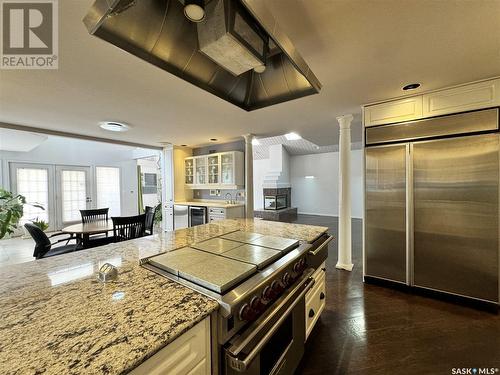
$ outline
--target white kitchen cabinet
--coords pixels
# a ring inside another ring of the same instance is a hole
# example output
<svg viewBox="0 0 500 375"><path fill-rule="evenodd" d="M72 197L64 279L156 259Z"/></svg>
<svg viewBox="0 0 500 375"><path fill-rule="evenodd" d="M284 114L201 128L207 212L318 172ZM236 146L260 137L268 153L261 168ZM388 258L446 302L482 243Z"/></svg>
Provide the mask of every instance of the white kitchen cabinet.
<svg viewBox="0 0 500 375"><path fill-rule="evenodd" d="M193 185L194 183L194 159L191 157L184 159L184 165L185 171L184 176L185 174L185 184L188 185Z"/></svg>
<svg viewBox="0 0 500 375"><path fill-rule="evenodd" d="M169 375L173 374L180 375L207 375L211 374L211 356L210 333L210 317L207 317L188 331L130 372L131 375Z"/></svg>
<svg viewBox="0 0 500 375"><path fill-rule="evenodd" d="M186 158L185 161L186 187L192 189L237 189L244 186L244 153L239 151L230 151ZM191 172L191 164L194 164L194 177L187 172Z"/></svg>
<svg viewBox="0 0 500 375"><path fill-rule="evenodd" d="M306 341L317 322L326 305L326 278L325 274L326 266L324 262L315 272L312 277L314 278L315 282L311 290L306 293L305 302L305 317Z"/></svg>
<svg viewBox="0 0 500 375"><path fill-rule="evenodd" d="M388 102L368 106L364 108L364 121L365 127L384 124L406 121L417 119L422 117L422 96L414 96L416 97L411 97Z"/></svg>
<svg viewBox="0 0 500 375"><path fill-rule="evenodd" d="M484 81L458 87L437 91L423 95L423 117L429 117L466 111L492 107L500 105L500 78L494 80Z"/></svg>
<svg viewBox="0 0 500 375"><path fill-rule="evenodd" d="M208 219L209 223L221 220L227 219L240 218L244 217L244 206L240 206L236 207L231 207L227 208L217 207L208 207L208 214L209 218Z"/></svg>

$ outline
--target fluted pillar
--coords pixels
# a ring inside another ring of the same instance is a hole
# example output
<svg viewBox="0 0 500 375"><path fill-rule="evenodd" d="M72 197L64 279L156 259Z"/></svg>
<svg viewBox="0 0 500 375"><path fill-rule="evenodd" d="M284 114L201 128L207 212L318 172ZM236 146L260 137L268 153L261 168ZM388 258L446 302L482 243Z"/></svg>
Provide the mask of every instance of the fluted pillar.
<svg viewBox="0 0 500 375"><path fill-rule="evenodd" d="M162 174L162 206L163 210L162 215L162 223L164 231L173 231L174 229L174 166L173 144L165 144L162 151L162 166L161 170Z"/></svg>
<svg viewBox="0 0 500 375"><path fill-rule="evenodd" d="M350 128L353 117L352 113L338 117L337 118L340 130L339 141L339 219L338 242L338 261L335 268L351 271L353 267L352 261L351 236L351 145L351 132Z"/></svg>
<svg viewBox="0 0 500 375"><path fill-rule="evenodd" d="M254 218L254 200L253 177L253 147L252 142L254 137L253 134L248 134L243 136L245 140L245 217L252 219Z"/></svg>

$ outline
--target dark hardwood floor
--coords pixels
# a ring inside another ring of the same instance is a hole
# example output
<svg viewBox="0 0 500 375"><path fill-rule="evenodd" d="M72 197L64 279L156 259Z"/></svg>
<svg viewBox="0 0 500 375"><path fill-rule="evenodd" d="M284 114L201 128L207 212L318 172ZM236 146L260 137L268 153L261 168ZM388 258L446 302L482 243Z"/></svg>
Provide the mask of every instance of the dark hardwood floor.
<svg viewBox="0 0 500 375"><path fill-rule="evenodd" d="M500 318L497 314L388 288L362 283L362 245L361 240L362 222L355 219L353 223L353 273L335 269L337 258L337 243L330 244L330 255L327 262L327 303L326 308L308 340L304 357L296 374L371 374L452 374L452 368L500 368ZM298 223L328 226L331 234L337 236L337 218L305 215L299 215ZM494 371L486 374L499 373Z"/></svg>

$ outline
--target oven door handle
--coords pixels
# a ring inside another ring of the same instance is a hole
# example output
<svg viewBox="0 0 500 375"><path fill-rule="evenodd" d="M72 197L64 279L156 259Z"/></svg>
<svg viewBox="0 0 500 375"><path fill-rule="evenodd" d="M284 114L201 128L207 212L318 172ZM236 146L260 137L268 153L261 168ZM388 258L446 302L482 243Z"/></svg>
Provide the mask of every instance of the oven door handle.
<svg viewBox="0 0 500 375"><path fill-rule="evenodd" d="M333 240L333 236L329 236L319 247L315 249L310 251L309 254L313 255L314 256L318 254L326 245L327 247L329 243Z"/></svg>
<svg viewBox="0 0 500 375"><path fill-rule="evenodd" d="M301 289L299 288L304 287L300 294L294 297L294 300L286 310L266 333L262 338L252 349L244 359L238 358L239 353L243 350L248 343L256 335L258 330L255 331L239 345L236 348L230 347L226 354L230 367L239 372L244 372L259 353L271 338L276 331L280 328L281 324L285 321L296 306L304 297L307 292L311 289L315 282L311 276L314 270L310 270L307 274L304 281L298 284L294 290ZM279 311L289 300L284 300L280 305L275 308L275 311ZM291 295L296 294L292 292Z"/></svg>

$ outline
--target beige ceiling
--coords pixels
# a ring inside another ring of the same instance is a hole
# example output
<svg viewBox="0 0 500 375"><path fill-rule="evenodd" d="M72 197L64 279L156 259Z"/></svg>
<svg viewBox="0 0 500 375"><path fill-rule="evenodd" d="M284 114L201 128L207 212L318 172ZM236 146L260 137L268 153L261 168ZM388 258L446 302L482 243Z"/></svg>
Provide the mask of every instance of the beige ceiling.
<svg viewBox="0 0 500 375"><path fill-rule="evenodd" d="M160 142L194 145L204 144L213 136L222 141L234 139L240 135L251 132L264 137L296 131L317 145L336 145L338 137L335 117L347 113L355 113L354 141L360 140L360 104L402 95L400 87L409 82L422 82L422 90L430 90L456 84L500 75L500 0L363 0L265 0L283 28L323 84L323 89L320 94L248 113L88 34L81 20L91 4L91 0L60 1L60 68L56 71L0 71L0 121L49 129L156 145ZM128 123L134 127L126 134L110 134L98 128L97 123L103 120L118 120Z"/></svg>

